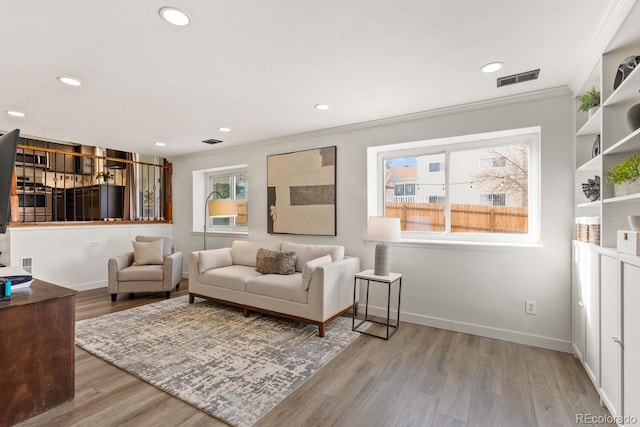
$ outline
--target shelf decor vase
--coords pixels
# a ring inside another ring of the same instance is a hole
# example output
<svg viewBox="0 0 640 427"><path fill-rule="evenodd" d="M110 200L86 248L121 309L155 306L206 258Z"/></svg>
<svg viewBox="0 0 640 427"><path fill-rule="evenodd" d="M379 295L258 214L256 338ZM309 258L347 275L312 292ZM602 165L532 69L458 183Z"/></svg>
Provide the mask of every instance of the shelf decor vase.
<svg viewBox="0 0 640 427"><path fill-rule="evenodd" d="M640 128L640 103L634 105L628 110L627 115L627 123L632 133L633 132Z"/></svg>
<svg viewBox="0 0 640 427"><path fill-rule="evenodd" d="M591 119L595 113L596 113L599 108L599 106L596 106L591 108L587 111L588 117L588 119Z"/></svg>
<svg viewBox="0 0 640 427"><path fill-rule="evenodd" d="M617 197L640 193L640 179L632 182L627 181L619 184L614 184L614 196Z"/></svg>

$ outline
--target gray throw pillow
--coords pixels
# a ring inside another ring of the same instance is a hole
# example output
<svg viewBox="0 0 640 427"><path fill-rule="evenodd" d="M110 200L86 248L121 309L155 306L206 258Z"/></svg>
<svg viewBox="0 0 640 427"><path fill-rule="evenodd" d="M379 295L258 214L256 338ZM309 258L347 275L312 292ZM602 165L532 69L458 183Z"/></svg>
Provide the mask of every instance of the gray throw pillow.
<svg viewBox="0 0 640 427"><path fill-rule="evenodd" d="M296 252L290 252L274 251L262 248L257 251L256 258L256 271L263 274L280 274L285 275L294 274L297 256Z"/></svg>

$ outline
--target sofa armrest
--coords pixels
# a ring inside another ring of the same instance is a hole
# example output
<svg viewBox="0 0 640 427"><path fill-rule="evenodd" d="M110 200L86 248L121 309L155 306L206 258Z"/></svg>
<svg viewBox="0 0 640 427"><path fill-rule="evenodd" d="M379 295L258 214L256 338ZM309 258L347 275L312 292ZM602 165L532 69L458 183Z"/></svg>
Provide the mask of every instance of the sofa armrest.
<svg viewBox="0 0 640 427"><path fill-rule="evenodd" d="M164 270L163 275L164 281L163 286L163 290L168 291L172 290L174 286L178 284L182 277L183 254L179 250L165 257L163 264L163 268Z"/></svg>
<svg viewBox="0 0 640 427"><path fill-rule="evenodd" d="M189 254L188 269L188 275L189 273L188 279L189 283L198 283L199 273L199 265L200 251L196 251Z"/></svg>
<svg viewBox="0 0 640 427"><path fill-rule="evenodd" d="M108 289L109 293L117 293L117 278L118 272L132 265L134 260L134 252L127 252L129 253L121 254L109 259L108 264Z"/></svg>
<svg viewBox="0 0 640 427"><path fill-rule="evenodd" d="M313 317L317 320L326 320L349 307L353 305L354 279L355 274L359 272L360 265L359 258L355 257L345 257L343 260L321 265L315 268L311 280L309 288L308 303L313 313ZM356 299L360 290L356 286Z"/></svg>

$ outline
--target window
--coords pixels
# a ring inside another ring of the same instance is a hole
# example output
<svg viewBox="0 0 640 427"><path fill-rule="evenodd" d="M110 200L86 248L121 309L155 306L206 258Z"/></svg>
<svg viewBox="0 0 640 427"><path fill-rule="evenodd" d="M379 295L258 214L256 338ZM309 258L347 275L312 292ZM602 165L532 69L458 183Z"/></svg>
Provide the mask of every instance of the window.
<svg viewBox="0 0 640 427"><path fill-rule="evenodd" d="M403 239L420 241L445 240L491 243L539 243L539 128L529 128L374 147L368 148L369 177L368 181L369 215L399 217L403 232ZM407 197L407 183L393 182L394 166L399 158L416 165L412 197Z"/></svg>
<svg viewBox="0 0 640 427"><path fill-rule="evenodd" d="M506 206L506 194L502 193L503 194L488 193L490 194L480 194L481 201L488 205L493 206Z"/></svg>
<svg viewBox="0 0 640 427"><path fill-rule="evenodd" d="M411 196L415 195L415 184L411 183L405 183L403 184L395 184L394 187L394 195L399 196Z"/></svg>
<svg viewBox="0 0 640 427"><path fill-rule="evenodd" d="M192 232L203 233L206 224L206 233L220 233L243 234L248 233L248 172L247 165L236 165L211 169L193 171L193 199ZM210 194L209 201L220 197L213 192L219 193L222 197L236 200L238 207L238 216L234 218L211 218L205 214L205 201Z"/></svg>
<svg viewBox="0 0 640 427"><path fill-rule="evenodd" d="M238 206L238 216L234 218L208 218L208 227L217 228L242 227L247 227L248 223L247 212L248 185L246 169L245 170L229 171L207 172L206 177L207 185L205 198L213 192L217 192L224 198L236 199ZM217 194L214 194L210 199L220 198Z"/></svg>
<svg viewBox="0 0 640 427"><path fill-rule="evenodd" d="M507 159L502 156L494 156L492 157L487 157L481 158L479 163L481 169L504 167L506 166Z"/></svg>
<svg viewBox="0 0 640 427"><path fill-rule="evenodd" d="M431 173L444 171L444 162L432 162L430 163L429 164L429 170L427 170Z"/></svg>

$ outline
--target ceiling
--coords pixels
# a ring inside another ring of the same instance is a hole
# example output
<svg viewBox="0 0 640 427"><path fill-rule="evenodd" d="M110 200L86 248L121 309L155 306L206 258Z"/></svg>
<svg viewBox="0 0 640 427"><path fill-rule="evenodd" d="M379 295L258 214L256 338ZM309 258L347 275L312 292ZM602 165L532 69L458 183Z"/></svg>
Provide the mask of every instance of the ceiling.
<svg viewBox="0 0 640 427"><path fill-rule="evenodd" d="M0 0L0 65L0 130L21 129L23 135L170 157L214 149L200 141L211 138L224 140L223 147L436 109L561 86L578 87L597 61L601 39L611 37L610 23L636 0L485 0L481 1L371 0L205 0L86 1L82 0ZM170 4L191 16L191 25L175 27L162 20L157 10ZM541 68L538 80L497 88L495 78ZM493 74L481 73L480 66L493 61L504 61L504 68ZM58 83L57 76L71 76L85 83L78 88ZM17 110L27 114L22 119L6 115L4 111ZM321 102L331 108L322 112L313 107ZM218 127L231 127L231 132L221 133Z"/></svg>

